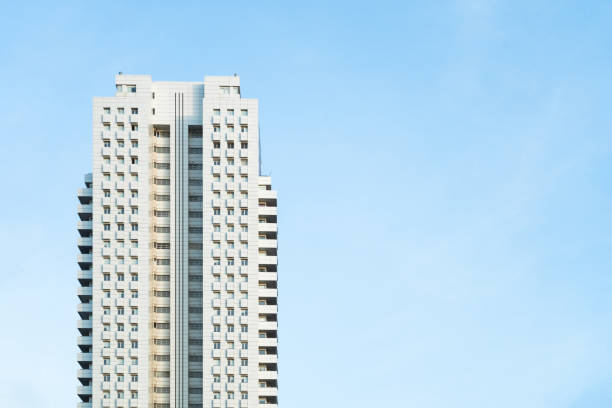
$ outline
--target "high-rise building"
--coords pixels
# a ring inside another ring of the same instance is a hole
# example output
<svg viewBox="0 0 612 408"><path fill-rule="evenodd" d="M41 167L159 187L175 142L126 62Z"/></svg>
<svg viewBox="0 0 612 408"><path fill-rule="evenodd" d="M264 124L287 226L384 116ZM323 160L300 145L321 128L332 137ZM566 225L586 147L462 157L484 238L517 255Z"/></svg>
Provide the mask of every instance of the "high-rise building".
<svg viewBox="0 0 612 408"><path fill-rule="evenodd" d="M93 171L85 176L85 188L78 190L78 266L78 381L79 407L191 408L196 407L277 407L277 193L271 189L271 177L261 176L257 99L242 98L239 76L206 76L203 82L154 82L149 75L116 75L116 96L93 98Z"/></svg>

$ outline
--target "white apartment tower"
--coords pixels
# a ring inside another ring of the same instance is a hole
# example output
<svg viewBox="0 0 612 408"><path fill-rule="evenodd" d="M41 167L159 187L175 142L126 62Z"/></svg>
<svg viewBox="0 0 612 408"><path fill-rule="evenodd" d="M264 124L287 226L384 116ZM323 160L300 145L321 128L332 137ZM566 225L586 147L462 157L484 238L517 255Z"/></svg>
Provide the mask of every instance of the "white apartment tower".
<svg viewBox="0 0 612 408"><path fill-rule="evenodd" d="M78 190L78 251L78 333L78 407L194 408L199 407L277 407L277 193L271 189L271 178L260 175L258 100L241 98L239 76L205 77L203 82L153 82L149 75L118 75L115 96L93 98L93 171L85 176L85 188Z"/></svg>

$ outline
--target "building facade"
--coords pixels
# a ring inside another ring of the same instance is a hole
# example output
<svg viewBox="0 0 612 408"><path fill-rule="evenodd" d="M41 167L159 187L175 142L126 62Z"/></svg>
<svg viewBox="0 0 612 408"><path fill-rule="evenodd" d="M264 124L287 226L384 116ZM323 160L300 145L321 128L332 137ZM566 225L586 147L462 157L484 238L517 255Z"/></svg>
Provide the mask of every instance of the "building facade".
<svg viewBox="0 0 612 408"><path fill-rule="evenodd" d="M78 333L78 407L190 408L195 407L278 407L277 327L277 193L271 189L271 178L260 175L258 100L242 98L238 76L205 77L203 82L154 82L149 75L116 75L116 96L93 98L93 167L78 195Z"/></svg>

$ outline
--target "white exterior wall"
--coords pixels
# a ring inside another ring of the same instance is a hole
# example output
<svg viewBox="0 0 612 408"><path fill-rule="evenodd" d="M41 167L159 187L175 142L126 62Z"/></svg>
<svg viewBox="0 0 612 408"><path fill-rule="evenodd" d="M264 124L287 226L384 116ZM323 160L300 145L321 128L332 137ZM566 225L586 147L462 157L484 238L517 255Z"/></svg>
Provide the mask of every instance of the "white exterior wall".
<svg viewBox="0 0 612 408"><path fill-rule="evenodd" d="M276 193L270 189L270 179L259 175L258 100L241 98L239 77L206 77L203 83L183 82L154 82L146 75L116 75L116 85L136 86L136 92L119 92L113 97L95 98L93 105L93 173L85 179L91 190L79 190L79 200L86 203L79 206L79 230L82 235L91 231L91 238L80 238L79 298L84 302L79 307L79 331L92 336L79 337L79 395L82 407L214 407L277 406L276 335ZM169 138L161 138L154 135L155 126L168 126ZM190 125L202 128L202 139L188 137ZM195 346L200 340L187 338L195 330L201 330L201 349ZM170 163L170 170L154 168L156 162ZM202 171L189 169L189 162L200 162ZM169 185L158 185L156 180L169 178ZM263 240L259 236L266 231L273 239ZM260 305L263 298L271 299L272 305ZM271 371L260 371L260 364L269 365ZM138 123L138 131L130 130L130 123ZM117 231L118 222L124 224L125 231ZM138 231L131 231L131 224L138 223ZM268 380L267 387L260 387L260 380ZM189 231L197 231L201 225L202 237ZM131 164L131 157L138 157L138 164ZM138 348L131 348L131 341L138 341ZM168 195L171 199L160 201L158 197ZM271 338L261 338L262 329ZM264 345L271 354L261 354ZM260 254L260 250L270 251L271 255ZM167 225L170 233L160 233ZM194 250L201 240L202 250ZM241 332L242 325L248 327L248 332ZM104 224L110 224L110 231L104 230ZM170 249L157 245L170 243ZM243 358L249 365L240 366ZM233 357L235 366L228 365Z"/></svg>

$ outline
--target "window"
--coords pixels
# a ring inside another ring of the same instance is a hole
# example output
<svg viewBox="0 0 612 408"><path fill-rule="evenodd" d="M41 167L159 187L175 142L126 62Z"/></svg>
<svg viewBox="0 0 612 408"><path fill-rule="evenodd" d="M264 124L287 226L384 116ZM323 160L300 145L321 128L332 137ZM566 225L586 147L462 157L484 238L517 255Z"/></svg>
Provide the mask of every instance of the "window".
<svg viewBox="0 0 612 408"><path fill-rule="evenodd" d="M218 125L214 125L213 128L213 132L217 133L220 132L220 126Z"/></svg>
<svg viewBox="0 0 612 408"><path fill-rule="evenodd" d="M124 141L118 141L118 147L122 147L121 148L125 146L124 143Z"/></svg>
<svg viewBox="0 0 612 408"><path fill-rule="evenodd" d="M247 116L248 114L248 110L246 109L241 109L241 116Z"/></svg>
<svg viewBox="0 0 612 408"><path fill-rule="evenodd" d="M118 122L117 125L118 130L123 131L125 130L124 123L122 122Z"/></svg>
<svg viewBox="0 0 612 408"><path fill-rule="evenodd" d="M138 146L138 141L132 141L131 143L131 147L133 148L137 148Z"/></svg>
<svg viewBox="0 0 612 408"><path fill-rule="evenodd" d="M216 116L220 115L220 109L213 109L213 114Z"/></svg>
<svg viewBox="0 0 612 408"><path fill-rule="evenodd" d="M234 109L227 109L227 115L230 116L234 116Z"/></svg>
<svg viewBox="0 0 612 408"><path fill-rule="evenodd" d="M220 215L220 208L213 208L213 215Z"/></svg>
<svg viewBox="0 0 612 408"><path fill-rule="evenodd" d="M248 259L246 258L241 258L241 265L243 266L247 266L248 264Z"/></svg>
<svg viewBox="0 0 612 408"><path fill-rule="evenodd" d="M132 93L136 93L136 85L127 85L128 92Z"/></svg>
<svg viewBox="0 0 612 408"><path fill-rule="evenodd" d="M247 149L248 147L248 142L241 142L241 148L243 149Z"/></svg>
<svg viewBox="0 0 612 408"><path fill-rule="evenodd" d="M241 132L248 132L248 126L246 125L241 125Z"/></svg>
<svg viewBox="0 0 612 408"><path fill-rule="evenodd" d="M103 126L104 130L110 130L110 123L103 123Z"/></svg>
<svg viewBox="0 0 612 408"><path fill-rule="evenodd" d="M117 326L117 330L123 332L124 330L124 325L123 323L119 323Z"/></svg>
<svg viewBox="0 0 612 408"><path fill-rule="evenodd" d="M138 114L138 108L136 107L132 107L131 110L131 114Z"/></svg>
<svg viewBox="0 0 612 408"><path fill-rule="evenodd" d="M104 140L103 143L103 147L110 147L111 145L109 140Z"/></svg>
<svg viewBox="0 0 612 408"><path fill-rule="evenodd" d="M248 215L248 209L244 208L242 208L241 211L241 215Z"/></svg>
<svg viewBox="0 0 612 408"><path fill-rule="evenodd" d="M122 107L118 107L117 110L118 114L124 114L124 108Z"/></svg>
<svg viewBox="0 0 612 408"><path fill-rule="evenodd" d="M108 223L104 223L103 226L103 230L106 231L110 231L110 224Z"/></svg>
<svg viewBox="0 0 612 408"><path fill-rule="evenodd" d="M138 131L138 123L131 123L131 130L134 131Z"/></svg>
<svg viewBox="0 0 612 408"><path fill-rule="evenodd" d="M124 341L122 340L118 340L117 343L117 348L124 348Z"/></svg>
<svg viewBox="0 0 612 408"><path fill-rule="evenodd" d="M103 108L104 114L110 114L111 110L110 107L105 107Z"/></svg>

